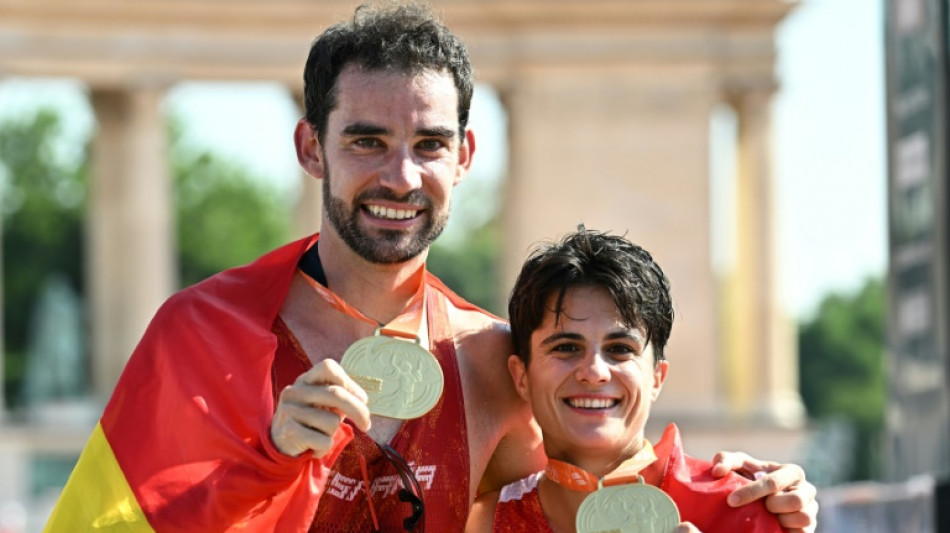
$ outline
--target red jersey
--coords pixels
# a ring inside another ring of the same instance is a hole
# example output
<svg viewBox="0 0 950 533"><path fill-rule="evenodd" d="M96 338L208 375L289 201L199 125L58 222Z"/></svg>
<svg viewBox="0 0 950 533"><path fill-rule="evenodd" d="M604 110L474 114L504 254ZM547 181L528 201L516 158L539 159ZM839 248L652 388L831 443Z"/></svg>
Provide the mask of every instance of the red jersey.
<svg viewBox="0 0 950 533"><path fill-rule="evenodd" d="M451 305L440 282L426 286L426 312L431 351L441 366L444 377L444 389L441 397L431 411L419 418L405 421L389 443L407 462L418 480L424 496L426 527L428 531L462 531L469 509L469 454L462 389L456 357L454 339L448 323L447 305ZM401 487L399 475L369 436L353 427L354 438L343 450L331 469L325 491L320 500L311 531L328 532L372 531L373 525L367 498L372 498L382 531L403 531L402 521L413 513L410 504L400 501L397 494ZM279 340L273 368L273 378L275 399L281 389L313 365L284 323L278 320L274 328ZM360 455L365 460L370 484L368 493L361 470Z"/></svg>
<svg viewBox="0 0 950 533"><path fill-rule="evenodd" d="M543 473L539 472L510 484L502 488L499 500L496 509L492 531L504 532L543 533L553 533L544 514L538 494L537 485Z"/></svg>
<svg viewBox="0 0 950 533"><path fill-rule="evenodd" d="M661 440L653 446L658 459L644 470L644 477L660 477L659 487L671 497L678 507L682 521L688 521L705 533L780 533L782 529L776 517L766 509L762 500L737 508L730 507L726 502L726 497L735 489L750 481L733 472L722 478L713 478L711 474L711 463L684 455L678 429L673 423L666 428ZM492 531L510 533L551 533L538 496L537 486L541 473L520 480L503 488L496 509Z"/></svg>
<svg viewBox="0 0 950 533"><path fill-rule="evenodd" d="M333 451L318 459L308 452L294 458L280 453L271 442L269 430L275 409L271 370L277 342L272 329L301 256L316 240L315 236L283 246L248 265L228 270L175 294L160 308L131 357L47 525L47 531L84 531L108 527L133 531L178 532L303 533L309 528L332 463L353 434L348 426L335 433Z"/></svg>
<svg viewBox="0 0 950 533"><path fill-rule="evenodd" d="M269 436L275 405L275 378L286 384L294 379L273 370L279 340L275 334L275 323L301 256L318 240L314 235L286 245L245 266L228 270L175 294L158 311L131 358L48 523L47 531L80 531L110 527L137 531L176 532L304 533L311 528L318 505L350 514L335 515L331 521L348 530L362 529L346 521L366 509L365 502L322 499L324 491L340 490L330 477L337 456L352 438L352 427L344 425L335 433L333 451L318 459L307 453L292 458L277 451ZM429 334L447 380L442 403L421 419L405 423L392 444L414 464L426 495L426 516L430 531L458 531L468 512L469 456L452 336L447 331L444 306L479 311L428 275L429 317ZM365 439L359 437L350 451L356 451ZM424 468L433 467L430 481ZM341 468L338 472L356 478ZM389 473L377 473L378 480Z"/></svg>

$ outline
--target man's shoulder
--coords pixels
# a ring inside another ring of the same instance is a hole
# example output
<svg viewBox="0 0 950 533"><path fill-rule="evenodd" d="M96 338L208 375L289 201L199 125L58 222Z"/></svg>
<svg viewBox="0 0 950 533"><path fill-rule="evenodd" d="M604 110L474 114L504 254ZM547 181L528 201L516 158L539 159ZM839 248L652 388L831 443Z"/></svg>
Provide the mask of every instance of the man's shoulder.
<svg viewBox="0 0 950 533"><path fill-rule="evenodd" d="M180 290L168 298L158 311L156 318L190 320L209 313L215 314L260 316L262 320L272 322L275 317L286 294L299 257L311 243L310 237L284 245L261 256L248 264L234 267L215 274L195 284Z"/></svg>
<svg viewBox="0 0 950 533"><path fill-rule="evenodd" d="M510 329L507 321L496 315L469 302L457 294L435 277L430 275L428 281L430 286L445 296L447 303L449 318L456 343L465 356L475 352L481 358L487 353L500 353L506 356L511 353Z"/></svg>
<svg viewBox="0 0 950 533"><path fill-rule="evenodd" d="M474 358L482 361L499 357L504 358L513 353L510 334L510 328L507 322L489 313L477 310L453 308L450 313L456 345L460 351L459 355L466 358Z"/></svg>

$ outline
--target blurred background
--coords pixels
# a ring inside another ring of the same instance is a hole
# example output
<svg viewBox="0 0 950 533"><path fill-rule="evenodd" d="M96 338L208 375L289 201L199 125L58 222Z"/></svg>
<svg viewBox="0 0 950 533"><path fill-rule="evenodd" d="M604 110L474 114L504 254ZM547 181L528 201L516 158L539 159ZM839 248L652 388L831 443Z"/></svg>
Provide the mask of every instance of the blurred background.
<svg viewBox="0 0 950 533"><path fill-rule="evenodd" d="M950 7L948 0L705 0L649 1L433 0L433 5L469 46L478 79L470 124L478 140L473 174L456 189L450 226L430 253L430 269L469 300L503 316L508 287L530 247L573 230L578 223L623 234L652 251L672 280L677 316L670 345L671 379L650 421L654 438L669 420L681 426L689 453L708 459L719 449L741 449L761 458L798 462L819 488L821 531L949 531L950 421L948 342L947 85ZM2 231L2 341L0 347L0 533L39 531L139 337L159 304L172 292L319 229L320 188L297 168L292 130L300 115L301 73L310 42L326 25L348 16L356 3L330 0L69 3L63 0L0 1L0 227Z"/></svg>

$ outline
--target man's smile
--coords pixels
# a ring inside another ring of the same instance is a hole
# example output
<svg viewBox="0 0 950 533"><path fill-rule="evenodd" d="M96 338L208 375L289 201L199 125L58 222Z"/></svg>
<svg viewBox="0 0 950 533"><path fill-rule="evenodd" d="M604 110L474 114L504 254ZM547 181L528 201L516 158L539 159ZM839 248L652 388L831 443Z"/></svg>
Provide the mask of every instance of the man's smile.
<svg viewBox="0 0 950 533"><path fill-rule="evenodd" d="M417 217L421 210L411 209L398 209L372 204L366 204L365 207L367 211L375 217L380 218L394 220L402 220Z"/></svg>

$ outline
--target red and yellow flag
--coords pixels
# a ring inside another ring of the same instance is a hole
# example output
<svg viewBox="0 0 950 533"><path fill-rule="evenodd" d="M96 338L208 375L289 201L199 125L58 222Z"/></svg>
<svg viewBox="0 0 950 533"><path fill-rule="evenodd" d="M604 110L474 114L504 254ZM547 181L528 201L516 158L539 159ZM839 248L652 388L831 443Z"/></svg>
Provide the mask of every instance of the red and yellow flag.
<svg viewBox="0 0 950 533"><path fill-rule="evenodd" d="M295 458L280 454L270 441L269 428L274 409L271 366L277 342L271 330L301 254L315 242L315 236L281 248L244 267L223 272L173 296L159 310L128 363L49 520L45 531L224 531L308 531L329 469L353 432L345 425L337 432L335 452L316 460L308 453Z"/></svg>

